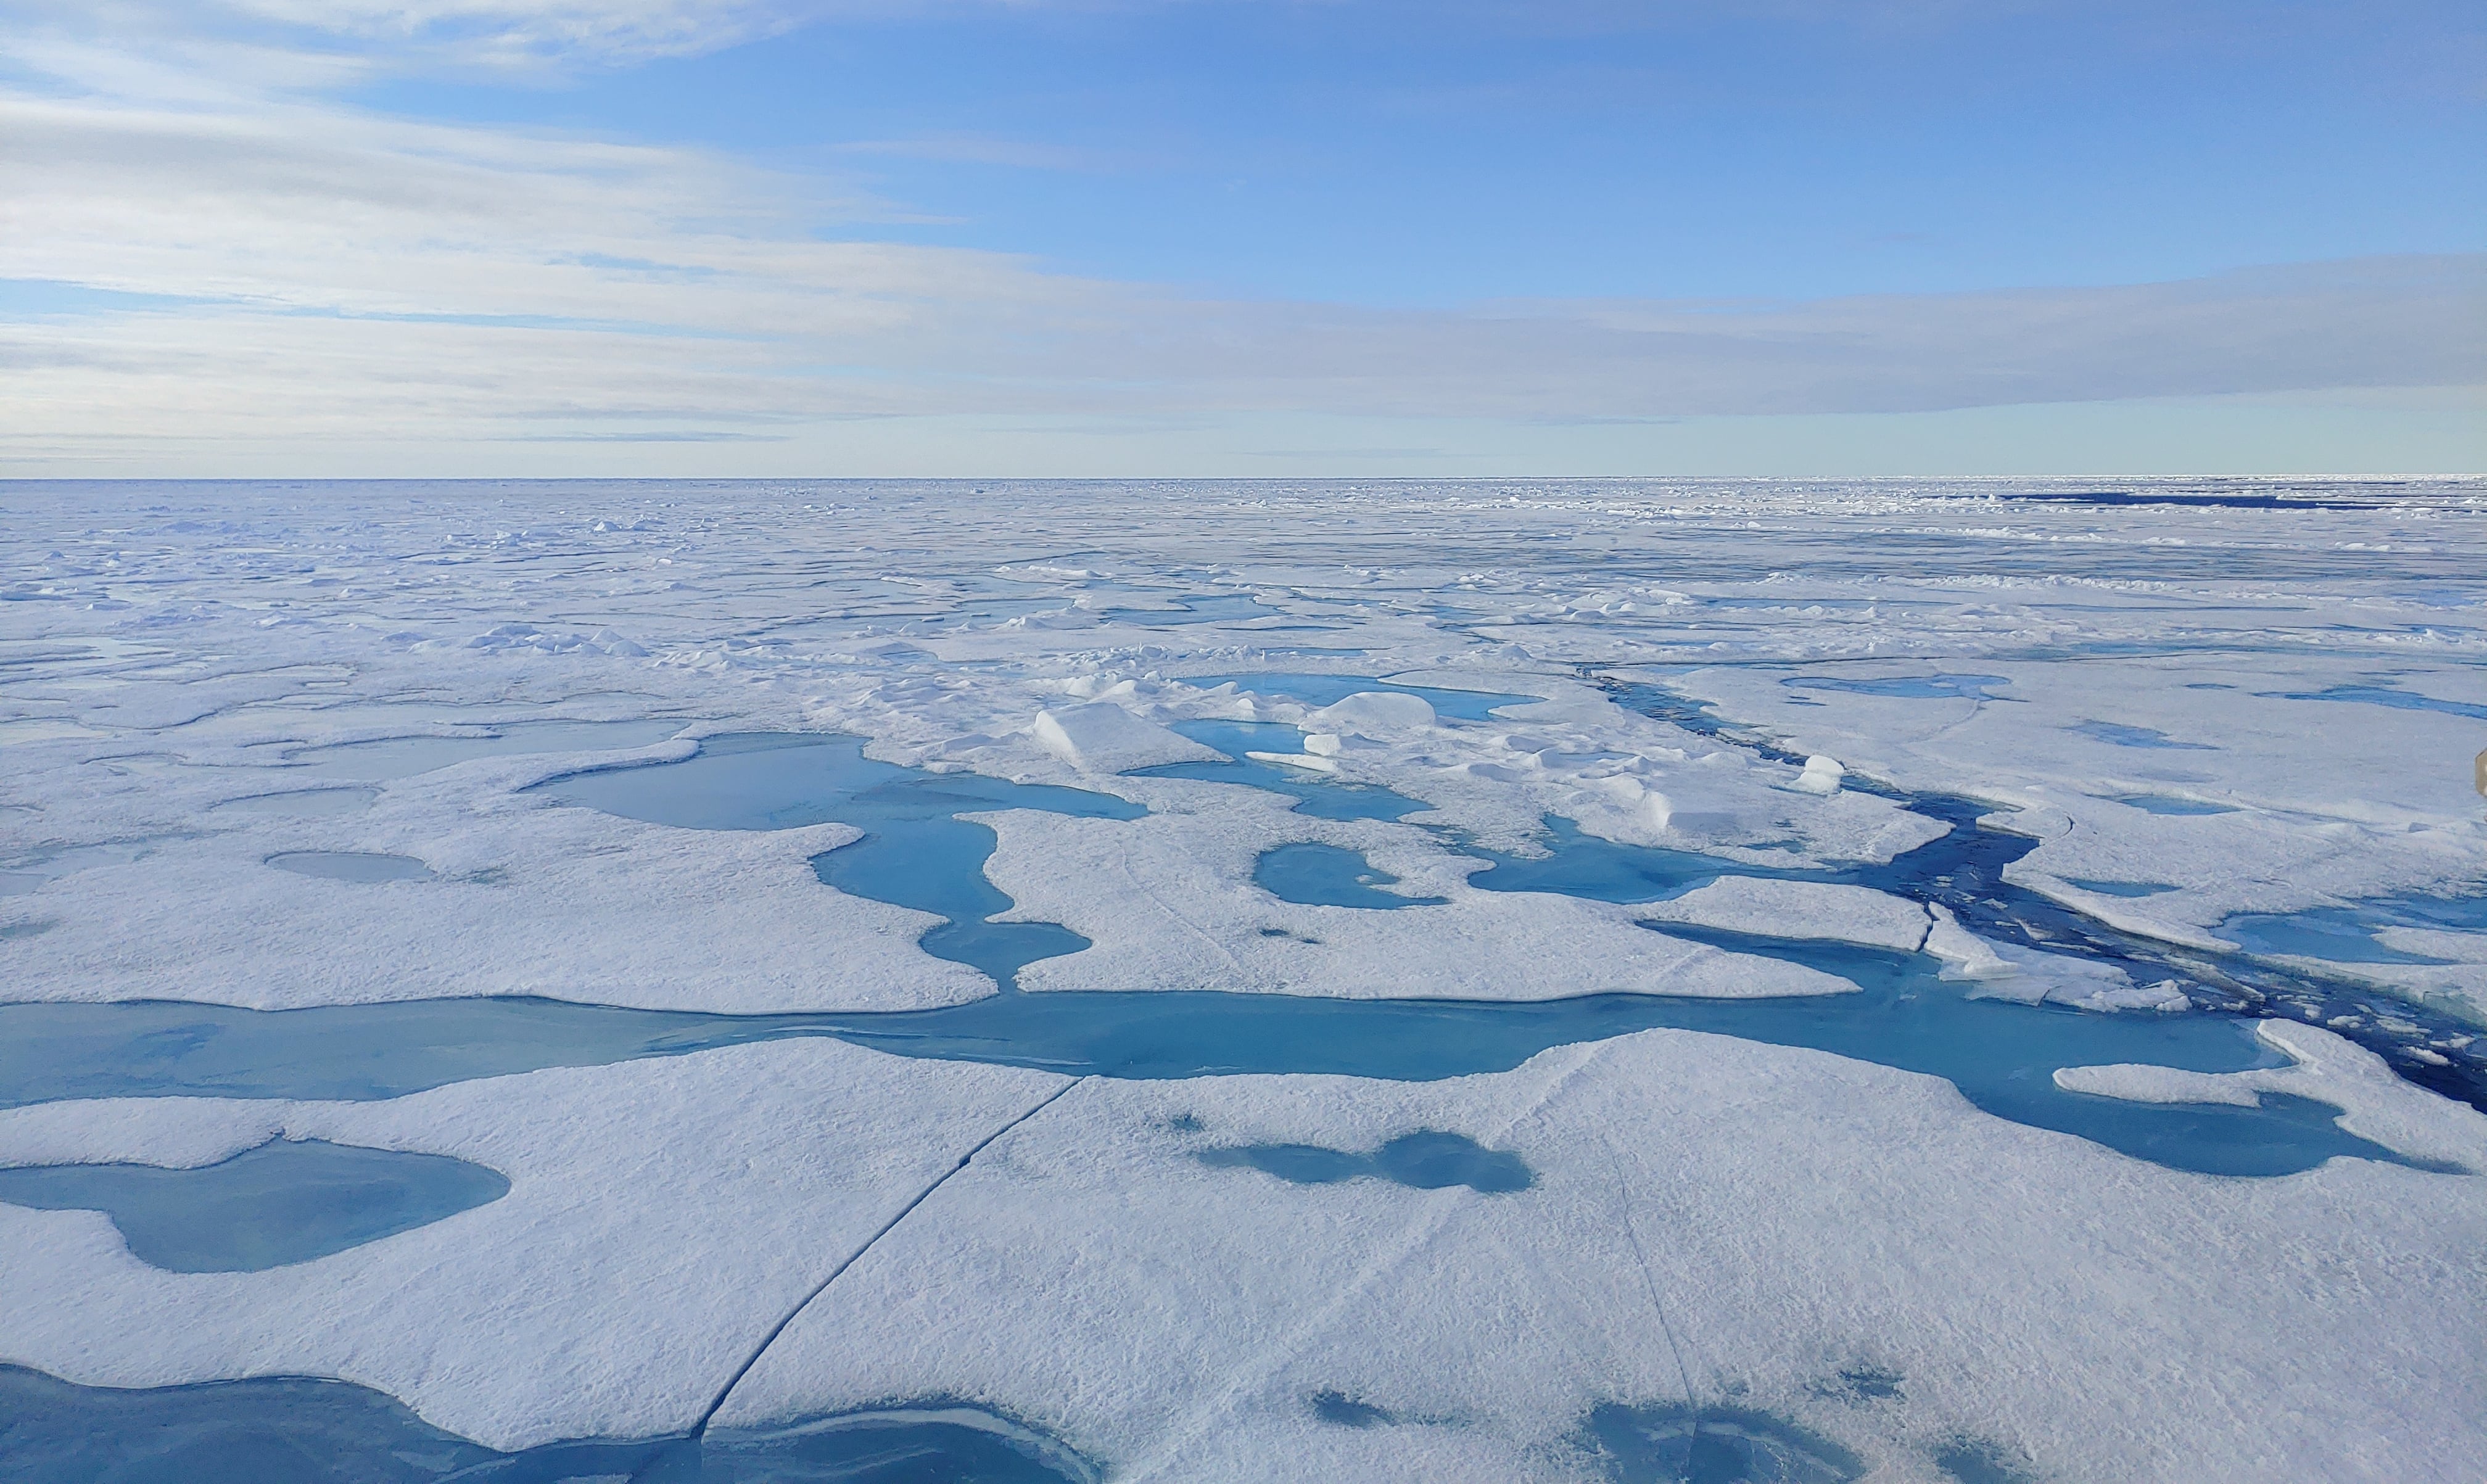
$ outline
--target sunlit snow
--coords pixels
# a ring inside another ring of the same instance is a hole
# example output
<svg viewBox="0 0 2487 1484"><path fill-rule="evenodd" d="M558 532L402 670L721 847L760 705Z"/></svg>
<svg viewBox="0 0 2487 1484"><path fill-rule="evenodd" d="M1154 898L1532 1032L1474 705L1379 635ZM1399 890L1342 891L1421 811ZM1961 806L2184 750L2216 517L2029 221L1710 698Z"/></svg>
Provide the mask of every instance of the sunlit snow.
<svg viewBox="0 0 2487 1484"><path fill-rule="evenodd" d="M2487 486L2430 484L1099 484L17 485L0 547L0 1473L40 1481L523 1480L2461 1480L2487 1450L2487 801L2473 792L2487 642Z"/></svg>

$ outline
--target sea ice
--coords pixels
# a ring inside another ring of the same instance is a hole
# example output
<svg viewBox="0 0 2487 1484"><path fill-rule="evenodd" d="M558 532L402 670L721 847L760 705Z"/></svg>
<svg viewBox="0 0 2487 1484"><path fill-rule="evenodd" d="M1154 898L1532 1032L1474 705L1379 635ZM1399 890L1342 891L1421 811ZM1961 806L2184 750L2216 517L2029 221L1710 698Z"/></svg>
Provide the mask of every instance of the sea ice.
<svg viewBox="0 0 2487 1484"><path fill-rule="evenodd" d="M2465 1418L2482 1397L2469 1305L2487 1298L2487 1277L2465 1256L2482 1234L2473 1182L2350 1160L2283 1181L2236 1181L2156 1170L2057 1135L1961 1118L1942 1084L1851 1061L1664 1030L1542 1055L1511 1074L1421 1084L1245 1078L1165 1083L1086 1082L947 1186L810 1305L729 1397L719 1419L738 1424L936 1389L1033 1419L1129 1478L1598 1479L1599 1464L1578 1435L1603 1406L1743 1410L1802 1427L1900 1478L1935 1478L1934 1455L1967 1436L2037 1460L2032 1475L2110 1478L2356 1477L2378 1456L2408 1477L2457 1477L2475 1437ZM1293 1183L1216 1151L1257 1145L1369 1150L1422 1128L1516 1153L1531 1170L1524 1190L1416 1190L1375 1178ZM1857 1399L1839 1377L1865 1366L1895 1378L1881 1400Z"/></svg>
<svg viewBox="0 0 2487 1484"><path fill-rule="evenodd" d="M143 1262L105 1211L0 1205L0 1361L89 1386L154 1387L242 1375L278 1423L311 1376L345 1413L398 1401L490 1447L681 1433L720 1397L715 1455L818 1435L1038 1439L1120 1479L1603 1478L1711 1469L1895 1480L2470 1480L2481 1449L2485 1120L2487 959L2475 679L2487 626L2479 484L1682 483L1461 484L16 485L0 550L0 995L18 1028L0 1165L147 1166L150 1190L186 1190L235 1156L339 1145L501 1172L503 1196L266 1272L171 1273ZM715 822L625 817L563 798L671 777L750 734L847 737L882 814ZM246 1393L87 1391L8 1368L0 1394L103 1417ZM921 808L991 858L981 873L880 823ZM466 1445L382 1418L444 1459Z"/></svg>
<svg viewBox="0 0 2487 1484"><path fill-rule="evenodd" d="M1026 991L1213 988L1329 996L1544 999L1625 990L1697 996L1840 993L1850 986L1794 966L1767 965L1666 938L1638 925L1635 910L1565 896L1481 891L1466 881L1478 864L1406 826L1304 819L1259 792L1167 779L1156 784L1153 813L1134 821L1082 820L1024 811L984 816L1000 839L987 873L1017 904L1002 920L1059 922L1092 942L1085 950L1030 964L1020 976ZM1255 865L1269 852L1299 841L1360 851L1373 865L1398 878L1398 894L1444 898L1442 904L1399 912L1285 901L1252 884Z"/></svg>
<svg viewBox="0 0 2487 1484"><path fill-rule="evenodd" d="M990 1134L1031 1110L1070 1079L1038 1071L900 1058L815 1039L467 1082L377 1104L203 1104L182 1099L46 1105L0 1113L0 1162L128 1161L178 1148L195 1162L224 1145L280 1135L456 1157L507 1176L507 1195L432 1223L298 1264L252 1273L166 1273L138 1260L100 1212L0 1206L0 1280L14 1297L0 1316L0 1355L68 1380L130 1387L255 1375L329 1375L382 1389L458 1435L505 1450L564 1438L657 1436L689 1428L736 1369L815 1283Z"/></svg>

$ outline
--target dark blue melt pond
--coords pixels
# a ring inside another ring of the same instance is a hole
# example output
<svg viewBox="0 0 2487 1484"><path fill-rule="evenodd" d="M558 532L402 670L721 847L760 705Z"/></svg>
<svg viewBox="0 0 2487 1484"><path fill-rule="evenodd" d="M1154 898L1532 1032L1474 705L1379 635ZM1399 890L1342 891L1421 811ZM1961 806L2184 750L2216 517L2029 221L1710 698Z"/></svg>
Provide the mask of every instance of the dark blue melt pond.
<svg viewBox="0 0 2487 1484"><path fill-rule="evenodd" d="M1054 923L992 923L1013 901L991 884L982 870L997 843L990 826L957 818L962 813L1020 808L1088 818L1133 820L1146 810L1115 797L1057 786L1019 784L975 773L938 773L865 758L861 739L836 734L738 734L706 739L688 760L574 773L536 786L557 799L649 823L703 829L768 830L838 821L865 830L863 838L812 859L823 882L851 894L929 912L946 920L924 934L918 945L935 957L974 966L1009 990L1027 962L1084 949L1089 940Z"/></svg>
<svg viewBox="0 0 2487 1484"><path fill-rule="evenodd" d="M1016 1419L949 1400L824 1417L767 1430L711 1432L703 1438L557 1442L505 1454L432 1426L387 1395L344 1382L280 1377L143 1389L79 1386L19 1366L0 1365L0 1442L12 1484L1097 1484L1104 1470L1050 1436Z"/></svg>
<svg viewBox="0 0 2487 1484"><path fill-rule="evenodd" d="M83 1209L106 1213L139 1260L176 1273L256 1272L312 1260L423 1226L497 1199L509 1190L509 1181L496 1171L450 1157L340 1145L315 1140L273 1140L205 1167L179 1169L134 1164L78 1164L0 1169L0 1202L45 1210Z"/></svg>
<svg viewBox="0 0 2487 1484"><path fill-rule="evenodd" d="M1301 842L1278 846L1257 857L1253 881L1283 901L1302 905L1324 905L1371 910L1393 910L1443 904L1447 898L1408 896L1379 889L1396 883L1400 878L1373 867L1362 853L1327 844Z"/></svg>
<svg viewBox="0 0 2487 1484"><path fill-rule="evenodd" d="M1539 702L1538 696L1404 685L1367 677L1281 673L1226 675L1188 678L1184 683L1208 690L1228 683L1248 693L1286 698L1316 709L1332 705L1354 694L1380 691L1414 696L1425 700L1439 716L1457 720L1485 720L1500 707Z"/></svg>

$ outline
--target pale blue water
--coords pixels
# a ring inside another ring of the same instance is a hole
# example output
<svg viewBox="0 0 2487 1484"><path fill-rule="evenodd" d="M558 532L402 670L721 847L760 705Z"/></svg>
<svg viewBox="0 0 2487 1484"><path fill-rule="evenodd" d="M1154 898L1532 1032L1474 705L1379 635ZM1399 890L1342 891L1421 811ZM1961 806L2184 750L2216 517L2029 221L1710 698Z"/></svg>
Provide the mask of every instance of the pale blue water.
<svg viewBox="0 0 2487 1484"><path fill-rule="evenodd" d="M1381 889L1398 882L1400 878L1373 867L1362 853L1327 844L1300 842L1279 846L1257 857L1253 881L1281 900L1301 905L1325 905L1373 910L1393 910L1444 904L1448 899L1437 896L1410 896Z"/></svg>
<svg viewBox="0 0 2487 1484"><path fill-rule="evenodd" d="M2267 1097L2264 1107L2135 1104L2065 1093L2051 1080L2057 1067L2136 1061L2215 1073L2280 1063L2238 1020L2203 1015L2104 1015L1970 998L1921 955L1670 928L1670 934L1802 963L1859 982L1861 994L1732 1001L1621 993L1554 1001L1354 1000L1205 992L1014 994L926 1011L727 1016L498 997L265 1011L162 1002L0 1005L0 1106L75 1097L197 1095L247 1098L381 1099L459 1080L551 1066L593 1065L796 1035L826 1035L898 1054L1141 1079L1247 1073L1331 1074L1420 1081L1513 1068L1543 1050L1657 1027L1681 1027L1814 1049L1949 1078L1972 1104L1999 1117L2072 1134L2170 1167L2244 1176L2296 1172L2337 1154L2395 1158L2338 1130L2324 1106Z"/></svg>
<svg viewBox="0 0 2487 1484"><path fill-rule="evenodd" d="M425 862L409 856L371 853L304 851L282 853L266 857L265 864L298 875L328 880L366 883L406 881L426 878L432 874Z"/></svg>
<svg viewBox="0 0 2487 1484"><path fill-rule="evenodd" d="M2179 741L2155 728L2094 720L2088 720L2067 728L2079 734L2118 746L2134 748L2178 750L2217 750L2208 744Z"/></svg>
<svg viewBox="0 0 2487 1484"><path fill-rule="evenodd" d="M1313 770L1250 758L1248 752L1301 755L1304 734L1292 724L1205 720L1177 721L1171 730L1226 754L1223 760L1173 764L1132 770L1132 776L1183 778L1253 787L1298 799L1297 811L1312 817L1334 820L1395 820L1431 809L1431 805L1381 787L1347 783Z"/></svg>
<svg viewBox="0 0 2487 1484"><path fill-rule="evenodd" d="M2348 905L2317 907L2287 913L2236 914L2223 920L2216 931L2250 953L2305 957L2348 964L2439 966L2458 962L2392 948L2378 940L2378 931L2389 926L2487 935L2487 894L2446 895L2405 894Z"/></svg>
<svg viewBox="0 0 2487 1484"><path fill-rule="evenodd" d="M520 721L496 724L451 737L414 737L293 749L285 755L294 770L308 776L376 781L408 776L482 757L540 752L618 750L641 747L674 737L687 724L679 718L602 721Z"/></svg>
<svg viewBox="0 0 2487 1484"><path fill-rule="evenodd" d="M0 1202L44 1210L90 1209L108 1215L135 1256L154 1267L179 1273L256 1272L316 1259L420 1227L500 1198L510 1183L495 1170L445 1156L279 1138L200 1168L171 1169L140 1164L79 1164L0 1168Z"/></svg>
<svg viewBox="0 0 2487 1484"><path fill-rule="evenodd" d="M865 758L860 739L837 734L739 734L706 739L687 760L589 771L548 781L535 790L568 802L659 825L705 829L768 830L840 821L867 831L861 839L812 858L821 881L851 894L933 913L944 919L918 939L927 954L974 966L1007 988L1028 962L1084 949L1088 940L1056 924L990 922L1014 904L982 874L996 842L991 827L955 817L959 814L1021 807L1086 818L1132 819L1147 812L1140 806L1107 795L1055 786L1018 784L975 773L938 773Z"/></svg>
<svg viewBox="0 0 2487 1484"><path fill-rule="evenodd" d="M2462 883L2445 893L2406 893L2374 899L2359 904L2357 910L2369 920L2388 925L2487 934L2487 881Z"/></svg>
<svg viewBox="0 0 2487 1484"><path fill-rule="evenodd" d="M2456 962L2392 948L2376 939L2376 923L2361 919L2354 909L2323 908L2283 914L2242 914L2222 920L2219 935L2236 942L2247 952L2264 955L2305 957L2346 964L2439 966Z"/></svg>
<svg viewBox="0 0 2487 1484"><path fill-rule="evenodd" d="M1485 720L1503 706L1535 703L1537 696L1406 685L1364 677L1305 674L1234 674L1187 678L1186 684L1209 689L1228 683L1248 693L1286 698L1313 708L1324 708L1359 692L1386 692L1415 696L1426 700L1439 716L1455 720Z"/></svg>
<svg viewBox="0 0 2487 1484"><path fill-rule="evenodd" d="M1300 1186L1329 1184L1363 1178L1378 1178L1413 1189L1438 1190L1462 1185L1481 1194L1510 1193L1530 1189L1536 1176L1523 1158L1512 1151L1486 1149L1465 1135L1442 1131L1423 1130L1395 1137L1368 1154L1302 1144L1270 1144L1214 1147L1200 1151L1195 1158L1214 1168L1250 1168Z"/></svg>
<svg viewBox="0 0 2487 1484"><path fill-rule="evenodd" d="M78 1386L22 1367L0 1364L0 1428L10 1484L1098 1484L1103 1470L1044 1432L1014 1419L947 1399L824 1417L763 1431L713 1431L701 1439L560 1442L517 1453L496 1452L436 1428L380 1392L342 1382L278 1378L140 1389Z"/></svg>

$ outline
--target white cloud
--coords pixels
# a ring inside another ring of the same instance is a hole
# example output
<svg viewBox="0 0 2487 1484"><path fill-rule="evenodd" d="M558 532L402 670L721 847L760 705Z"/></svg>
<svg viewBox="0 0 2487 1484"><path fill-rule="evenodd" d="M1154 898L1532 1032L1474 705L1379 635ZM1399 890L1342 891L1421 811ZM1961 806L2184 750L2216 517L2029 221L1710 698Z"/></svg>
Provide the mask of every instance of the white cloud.
<svg viewBox="0 0 2487 1484"><path fill-rule="evenodd" d="M232 10L244 16L317 32L429 52L485 66L526 66L551 59L623 61L712 51L801 23L806 12L766 0L227 0Z"/></svg>
<svg viewBox="0 0 2487 1484"><path fill-rule="evenodd" d="M0 13L22 35L47 43L83 42L145 54L174 55L212 48L257 49L306 67L536 70L614 65L713 51L794 28L828 13L834 0L5 0Z"/></svg>
<svg viewBox="0 0 2487 1484"><path fill-rule="evenodd" d="M704 151L399 120L321 99L355 63L169 31L148 55L55 35L19 48L17 62L52 81L0 95L0 278L80 290L19 292L31 308L0 321L0 457L28 466L107 451L334 440L434 445L552 439L776 437L852 418L1216 418L1322 416L1586 425L1673 416L1835 414L2487 382L2487 257L2305 265L2173 284L1761 304L1523 302L1438 312L1218 301L1163 288L1076 279L1007 255L870 241L861 227L892 210L823 179L771 174ZM407 5L249 0L271 15L332 32L393 25L418 40L457 29L622 52L783 21L785 11L654 0L473 0ZM1001 151L992 141L952 140L892 148Z"/></svg>
<svg viewBox="0 0 2487 1484"><path fill-rule="evenodd" d="M1184 356L1190 368L1240 387L1289 385L1307 403L1411 414L1450 408L1483 415L1566 417L1928 411L1970 406L2359 387L2472 384L2487 380L2487 257L2472 255L2308 264L2163 284L1854 297L1781 305L1637 301L1516 303L1453 316L1252 306L1220 311L1208 353Z"/></svg>

